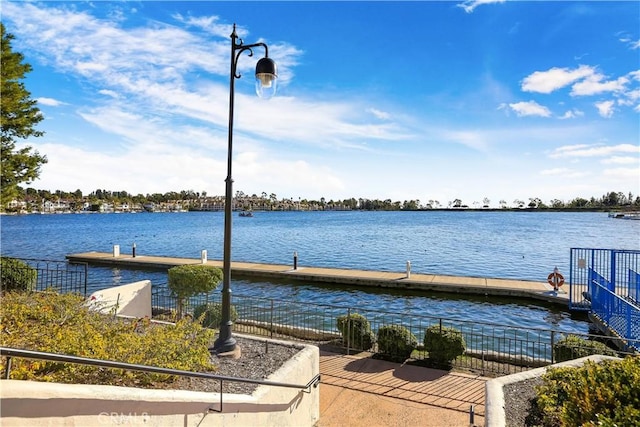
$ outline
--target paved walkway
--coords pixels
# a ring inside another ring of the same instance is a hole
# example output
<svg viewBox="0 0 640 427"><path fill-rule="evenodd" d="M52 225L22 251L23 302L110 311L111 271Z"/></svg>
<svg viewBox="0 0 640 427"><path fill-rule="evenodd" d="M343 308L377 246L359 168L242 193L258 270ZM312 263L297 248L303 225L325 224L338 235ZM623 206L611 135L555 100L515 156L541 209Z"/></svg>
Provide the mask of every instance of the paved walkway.
<svg viewBox="0 0 640 427"><path fill-rule="evenodd" d="M320 420L315 427L388 427L392 426L429 427L470 426L470 407L474 407L474 426L484 426L484 399L486 378L463 373L451 372L373 359L367 353L352 355L335 354L321 350L320 359L321 382L320 389Z"/></svg>

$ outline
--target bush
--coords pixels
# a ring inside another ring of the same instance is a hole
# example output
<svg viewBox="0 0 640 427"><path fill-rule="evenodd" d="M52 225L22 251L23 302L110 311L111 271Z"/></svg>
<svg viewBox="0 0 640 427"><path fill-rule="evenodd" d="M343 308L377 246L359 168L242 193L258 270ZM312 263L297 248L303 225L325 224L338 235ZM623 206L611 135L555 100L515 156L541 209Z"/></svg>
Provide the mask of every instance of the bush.
<svg viewBox="0 0 640 427"><path fill-rule="evenodd" d="M601 342L592 340L587 340L574 335L568 335L567 337L562 339L555 343L553 347L554 357L554 361L557 363L582 357L598 354L613 356L617 356L616 352Z"/></svg>
<svg viewBox="0 0 640 427"><path fill-rule="evenodd" d="M28 293L6 292L1 301L0 342L7 347L79 356L83 357L192 371L209 372L216 371L210 360L208 348L214 334L212 330L203 328L198 323L185 320L173 325L164 325L153 323L148 319L128 320L102 315L89 309L84 298L80 295L51 292ZM118 385L137 387L172 381L178 377L173 376L46 361L12 358L11 379L74 383ZM0 361L0 370L5 369L6 359Z"/></svg>
<svg viewBox="0 0 640 427"><path fill-rule="evenodd" d="M399 325L387 325L380 328L377 335L378 351L384 355L389 356L394 360L403 361L410 357L412 352L417 346L417 338L406 328Z"/></svg>
<svg viewBox="0 0 640 427"><path fill-rule="evenodd" d="M204 264L188 264L170 268L168 271L168 286L172 293L177 299L177 305L178 317L182 317L185 299L200 293L208 293L214 290L222 279L223 274L221 269L216 267Z"/></svg>
<svg viewBox="0 0 640 427"><path fill-rule="evenodd" d="M450 365L456 358L464 353L466 349L466 344L461 331L451 327L442 327L438 325L433 325L426 329L424 340L424 345L425 349L428 353L430 359L438 365Z"/></svg>
<svg viewBox="0 0 640 427"><path fill-rule="evenodd" d="M551 426L568 425L575 426L591 426L595 425L610 426L640 426L640 356L631 356L621 360L609 360L598 363L588 361L580 368L560 368L550 369L543 377L543 384L537 388L536 406L542 411L542 426Z"/></svg>
<svg viewBox="0 0 640 427"><path fill-rule="evenodd" d="M363 316L357 313L352 313L349 315L339 316L337 319L337 329L341 332L344 343L349 345L349 347L358 350L368 350L373 346L375 337L370 327L369 321Z"/></svg>
<svg viewBox="0 0 640 427"><path fill-rule="evenodd" d="M15 258L5 257L0 257L0 284L3 292L15 290L18 291L30 291L35 289L37 277L37 271L24 262Z"/></svg>
<svg viewBox="0 0 640 427"><path fill-rule="evenodd" d="M197 319L203 327L217 329L219 328L222 320L222 305L219 303L209 303L196 306L194 310L194 319ZM237 312L235 306L231 305L230 308L230 317L232 322L237 321Z"/></svg>

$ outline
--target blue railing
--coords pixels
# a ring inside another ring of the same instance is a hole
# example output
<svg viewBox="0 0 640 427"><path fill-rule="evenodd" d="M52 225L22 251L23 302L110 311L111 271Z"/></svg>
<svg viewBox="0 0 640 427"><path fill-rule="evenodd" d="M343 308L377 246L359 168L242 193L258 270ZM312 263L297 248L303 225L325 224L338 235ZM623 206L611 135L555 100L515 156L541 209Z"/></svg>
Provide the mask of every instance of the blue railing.
<svg viewBox="0 0 640 427"><path fill-rule="evenodd" d="M640 273L637 272L629 268L629 283L631 287L631 290L629 294L629 298L633 300L636 304L640 304Z"/></svg>
<svg viewBox="0 0 640 427"><path fill-rule="evenodd" d="M610 289L611 283L595 272L593 272L593 279L590 285L591 309L591 315L596 316L601 322L621 338L628 343L628 346L640 351L640 316L640 307L630 298L626 298L617 294ZM638 278L637 273L630 271L630 276L635 273L634 280Z"/></svg>
<svg viewBox="0 0 640 427"><path fill-rule="evenodd" d="M595 280L615 294L638 301L640 297L640 280L636 272L640 271L640 250L599 249L587 248L570 248L569 294L569 309L589 311L591 304L589 298L590 284Z"/></svg>

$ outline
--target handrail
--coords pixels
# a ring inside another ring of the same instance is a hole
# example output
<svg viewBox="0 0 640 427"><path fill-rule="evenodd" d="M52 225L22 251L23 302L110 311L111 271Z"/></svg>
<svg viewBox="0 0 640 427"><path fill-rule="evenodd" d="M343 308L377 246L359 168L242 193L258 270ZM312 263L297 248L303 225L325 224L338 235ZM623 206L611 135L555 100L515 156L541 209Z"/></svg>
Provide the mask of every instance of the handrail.
<svg viewBox="0 0 640 427"><path fill-rule="evenodd" d="M66 355L44 352L3 347L0 347L0 356L4 356L8 357L3 379L9 379L11 364L11 357L45 360L57 362L71 363L95 366L133 370L145 372L156 373L219 380L221 384L220 391L220 413L222 410L222 381L247 383L261 385L299 389L310 394L312 385L316 389L320 381L320 374L316 374L306 385L295 384L227 376L213 374L200 372L194 372L182 370L121 362L87 358L78 356Z"/></svg>

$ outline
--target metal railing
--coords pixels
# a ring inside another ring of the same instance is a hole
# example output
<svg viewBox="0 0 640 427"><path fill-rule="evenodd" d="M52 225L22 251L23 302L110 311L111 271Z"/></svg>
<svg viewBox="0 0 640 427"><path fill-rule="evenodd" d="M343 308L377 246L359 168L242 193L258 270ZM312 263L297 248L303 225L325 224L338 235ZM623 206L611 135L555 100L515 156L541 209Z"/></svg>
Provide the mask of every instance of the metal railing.
<svg viewBox="0 0 640 427"><path fill-rule="evenodd" d="M65 261L59 261L19 258L19 260L25 263L28 267L36 272L36 280L31 290L40 291L48 289L53 289L62 293L76 293L87 296L88 263L72 263ZM14 266L4 266L3 268L17 269L22 273L26 268Z"/></svg>
<svg viewBox="0 0 640 427"><path fill-rule="evenodd" d="M554 348L557 343L570 335L590 340L610 341L610 337L556 330L529 328L451 319L435 316L417 315L413 313L391 313L380 311L357 309L345 306L318 304L234 295L232 303L233 311L238 313L233 330L244 333L275 338L294 339L337 346L348 353L364 350L376 353L380 349L375 342L376 335L383 326L398 325L408 330L415 338L418 345L411 357L419 363L428 361L428 353L424 348L425 333L428 327L453 328L460 331L465 341L466 352L451 363L455 367L499 374L507 374L555 363ZM371 348L355 350L349 339L344 339L337 327L337 317L352 315L358 313L367 319L373 339ZM161 313L170 317L175 311L176 304L171 296L160 289L153 293L153 313ZM186 314L193 315L197 306L201 304L220 304L219 292L192 298L185 305ZM640 339L634 342L640 346Z"/></svg>
<svg viewBox="0 0 640 427"><path fill-rule="evenodd" d="M620 296L633 298L640 296L640 283L637 276L630 275L628 271L640 272L640 250L597 249L589 248L570 248L569 298L569 307L574 310L590 310L591 303L588 298L589 288L594 276L592 272L596 272L601 279L601 282L606 281L611 290Z"/></svg>
<svg viewBox="0 0 640 427"><path fill-rule="evenodd" d="M66 363L70 363L110 368L140 371L142 372L162 374L209 379L220 381L220 408L217 410L211 406L209 409L217 412L222 412L223 408L223 381L247 383L268 386L299 389L307 393L311 393L311 387L316 388L320 381L320 374L315 375L308 383L304 385L242 378L218 375L207 373L195 372L151 366L104 360L94 359L82 357L19 349L0 347L0 355L7 358L4 375L4 379L9 379L11 367L11 358L15 357Z"/></svg>
<svg viewBox="0 0 640 427"><path fill-rule="evenodd" d="M640 352L640 306L636 303L630 297L624 298L614 292L610 283L593 271L593 279L590 287L591 309L591 314L596 316L601 321L624 341L626 346L634 348Z"/></svg>

